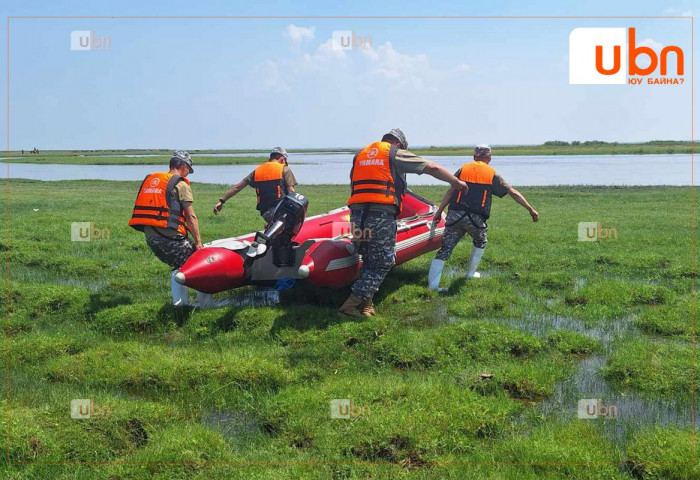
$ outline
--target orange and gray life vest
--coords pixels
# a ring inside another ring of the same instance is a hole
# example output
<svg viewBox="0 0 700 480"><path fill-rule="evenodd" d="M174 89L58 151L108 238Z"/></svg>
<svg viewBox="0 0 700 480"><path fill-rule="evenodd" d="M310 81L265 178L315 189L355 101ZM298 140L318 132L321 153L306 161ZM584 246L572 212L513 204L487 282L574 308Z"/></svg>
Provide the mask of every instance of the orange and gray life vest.
<svg viewBox="0 0 700 480"><path fill-rule="evenodd" d="M283 172L285 165L279 163L275 161L269 161L255 168L253 181L251 185L255 188L257 196L257 208L261 213L273 207L278 203L280 199L288 193L284 180Z"/></svg>
<svg viewBox="0 0 700 480"><path fill-rule="evenodd" d="M379 141L369 145L359 152L354 158L351 173L351 195L348 201L348 206L359 203L368 204L372 203L394 205L398 207L397 216L401 209L402 194L405 190L405 182L403 178L396 170L395 159L397 148L389 143Z"/></svg>
<svg viewBox="0 0 700 480"><path fill-rule="evenodd" d="M181 181L189 184L188 180L175 174L161 172L148 175L141 184L135 203L132 215L128 225L139 231L143 231L145 226L173 229L182 235L187 235L187 229L181 203L173 192L174 187Z"/></svg>
<svg viewBox="0 0 700 480"><path fill-rule="evenodd" d="M471 213L479 214L487 218L490 216L490 210L492 199L492 184L495 173L495 169L484 162L479 161L475 161L462 166L459 179L467 183L469 188L466 196L461 189L454 195L450 203L450 210L465 210Z"/></svg>

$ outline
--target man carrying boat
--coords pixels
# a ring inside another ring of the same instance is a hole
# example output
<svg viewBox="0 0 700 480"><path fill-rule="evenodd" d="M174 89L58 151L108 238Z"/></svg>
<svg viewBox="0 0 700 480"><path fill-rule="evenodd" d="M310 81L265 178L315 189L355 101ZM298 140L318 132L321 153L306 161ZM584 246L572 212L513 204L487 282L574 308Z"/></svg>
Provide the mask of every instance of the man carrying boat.
<svg viewBox="0 0 700 480"><path fill-rule="evenodd" d="M359 279L352 285L352 293L339 310L340 315L362 318L375 315L373 297L389 271L395 262L395 249L397 228L396 219L401 211L402 196L406 187L405 174L410 173L420 174L425 173L451 184L454 189L467 191L467 185L440 165L426 160L408 151L408 144L405 136L401 130L397 128L384 135L382 140L369 145L355 155L350 175L351 185L351 195L348 202L351 212L350 222L353 232L361 232L351 239L363 261Z"/></svg>
<svg viewBox="0 0 700 480"><path fill-rule="evenodd" d="M266 222L270 223L275 209L281 199L289 193L293 192L297 182L287 162L288 156L287 151L281 147L276 147L271 151L268 161L260 165L256 169L230 189L218 202L214 207L214 213L218 215L226 201L237 194L248 185L255 188L257 196L257 204L256 208Z"/></svg>
<svg viewBox="0 0 700 480"><path fill-rule="evenodd" d="M187 288L174 280L178 270L195 250L203 248L196 215L192 206L193 194L187 176L195 171L188 151L178 150L173 152L169 165L169 172L157 172L146 176L139 189L132 215L128 225L137 230L144 232L148 246L159 259L173 268L171 279L171 289L174 306L188 306ZM203 307L211 301L210 296L197 291L199 306ZM188 236L188 232L192 234L194 242Z"/></svg>
<svg viewBox="0 0 700 480"><path fill-rule="evenodd" d="M468 233L472 237L473 243L466 274L467 278L476 278L480 277L477 267L483 255L487 241L487 226L486 221L490 215L492 195L502 198L507 194L528 211L534 223L538 221L539 215L530 205L523 195L503 180L489 164L492 158L490 146L483 144L475 146L474 161L463 165L454 175L468 184L470 190L466 194L453 186L447 191L434 217L436 222L440 219L445 208L449 205L449 210L445 223L445 229L442 239L442 244L431 264L428 275L428 287L433 290L440 290L439 285L445 261L449 259L454 248L464 235Z"/></svg>

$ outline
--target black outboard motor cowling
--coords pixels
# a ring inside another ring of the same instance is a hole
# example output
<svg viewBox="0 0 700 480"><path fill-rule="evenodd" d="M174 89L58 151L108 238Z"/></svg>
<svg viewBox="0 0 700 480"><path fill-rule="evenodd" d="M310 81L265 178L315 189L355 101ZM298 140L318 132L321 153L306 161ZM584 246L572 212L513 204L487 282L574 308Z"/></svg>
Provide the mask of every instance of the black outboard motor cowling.
<svg viewBox="0 0 700 480"><path fill-rule="evenodd" d="M271 225L272 227L278 219L284 222L283 230L293 238L300 230L304 222L308 207L308 199L304 196L296 192L292 192L283 197L278 204L273 214Z"/></svg>
<svg viewBox="0 0 700 480"><path fill-rule="evenodd" d="M292 240L299 232L303 224L308 207L308 199L299 193L293 192L282 198L275 209L271 222L265 232L258 232L247 254L249 261L255 258L263 256L269 248L273 246L273 263L277 266L289 266L294 264L294 244Z"/></svg>

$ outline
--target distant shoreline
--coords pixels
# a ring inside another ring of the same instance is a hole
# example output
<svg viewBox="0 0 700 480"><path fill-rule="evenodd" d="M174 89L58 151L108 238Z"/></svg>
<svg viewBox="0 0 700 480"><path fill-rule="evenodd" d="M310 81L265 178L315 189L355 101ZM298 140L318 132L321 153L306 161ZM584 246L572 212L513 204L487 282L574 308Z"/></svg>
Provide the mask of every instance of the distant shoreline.
<svg viewBox="0 0 700 480"><path fill-rule="evenodd" d="M525 146L492 146L492 152L493 156L504 155L554 155L617 155L660 154L692 154L693 145L689 142L657 141L658 142L634 143L618 143L586 142L578 145L564 144L549 144ZM419 155L452 155L469 156L473 155L473 147L430 147L426 148L417 148L410 150Z"/></svg>
<svg viewBox="0 0 700 480"><path fill-rule="evenodd" d="M104 154L83 155L79 154L59 154L51 152L45 153L20 155L5 160L10 163L20 163L81 165L167 165L171 155L159 154L144 154L154 156L134 157L127 155L142 155L129 152L120 154L109 151ZM197 157L196 154L192 154L195 164L200 166L235 165L256 165L266 160L268 156L228 156L206 157Z"/></svg>
<svg viewBox="0 0 700 480"><path fill-rule="evenodd" d="M554 141L539 145L524 145L492 146L493 156L506 155L596 155L691 154L693 147L691 141L655 141L640 143L623 143L590 141L577 143L558 142ZM63 164L92 165L151 165L167 163L171 151L163 149L107 149L103 150L48 150L33 154L27 150L6 152L6 160L10 163ZM190 151L198 165L244 165L261 163L267 156L269 150L251 149L220 149L198 150L194 149ZM412 152L418 155L435 156L473 156L473 146L457 146L441 147L431 146L410 148ZM354 153L359 149L341 148L288 149L290 153L316 153L321 154L329 152L346 153ZM206 157L197 155L219 154L224 156L216 157ZM243 153L251 156L225 156L226 154L239 155ZM132 157L126 155L150 155L146 157Z"/></svg>

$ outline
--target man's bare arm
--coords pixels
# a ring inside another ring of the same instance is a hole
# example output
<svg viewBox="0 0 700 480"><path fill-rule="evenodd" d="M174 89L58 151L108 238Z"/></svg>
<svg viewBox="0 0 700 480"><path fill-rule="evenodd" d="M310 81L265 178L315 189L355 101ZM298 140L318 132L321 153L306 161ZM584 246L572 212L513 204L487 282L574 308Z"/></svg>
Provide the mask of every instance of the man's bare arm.
<svg viewBox="0 0 700 480"><path fill-rule="evenodd" d="M516 189L511 187L508 192L508 193L515 201L526 209L530 214L532 218L533 222L537 222L539 218L538 212L532 207L521 193Z"/></svg>
<svg viewBox="0 0 700 480"><path fill-rule="evenodd" d="M183 202L183 207L185 220L188 230L192 234L195 245L196 250L203 248L201 237L198 226L198 220L196 215L193 209L191 202Z"/></svg>
<svg viewBox="0 0 700 480"><path fill-rule="evenodd" d="M218 214L221 210L225 201L226 201L237 194L244 188L248 185L247 179L243 179L235 185L228 191L224 195L222 198L223 202L221 201L217 202L214 208L214 214Z"/></svg>
<svg viewBox="0 0 700 480"><path fill-rule="evenodd" d="M435 212L434 219L435 222L439 221L445 208L446 208L449 203L451 199L458 189L459 188L455 186L451 186L447 191L444 196L439 206L437 211Z"/></svg>
<svg viewBox="0 0 700 480"><path fill-rule="evenodd" d="M444 167L438 164L433 162L429 162L423 171L423 173L426 173L438 179L446 182L453 186L457 186L462 188L465 192L469 189L466 183L460 180L451 173Z"/></svg>

